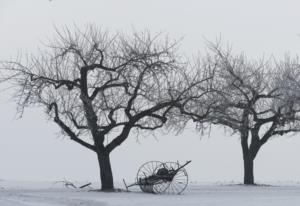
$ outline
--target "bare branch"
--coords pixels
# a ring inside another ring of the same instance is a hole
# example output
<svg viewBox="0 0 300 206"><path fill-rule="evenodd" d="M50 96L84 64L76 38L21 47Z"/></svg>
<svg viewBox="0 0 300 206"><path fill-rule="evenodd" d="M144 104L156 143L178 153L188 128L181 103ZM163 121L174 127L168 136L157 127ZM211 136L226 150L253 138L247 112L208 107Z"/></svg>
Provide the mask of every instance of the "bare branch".
<svg viewBox="0 0 300 206"><path fill-rule="evenodd" d="M59 125L61 129L69 135L71 139L72 140L91 150L96 151L96 148L88 143L77 137L77 135L62 121L59 117L58 107L56 103L54 102L49 105L49 111L51 111L54 107L55 118L54 116L54 121Z"/></svg>

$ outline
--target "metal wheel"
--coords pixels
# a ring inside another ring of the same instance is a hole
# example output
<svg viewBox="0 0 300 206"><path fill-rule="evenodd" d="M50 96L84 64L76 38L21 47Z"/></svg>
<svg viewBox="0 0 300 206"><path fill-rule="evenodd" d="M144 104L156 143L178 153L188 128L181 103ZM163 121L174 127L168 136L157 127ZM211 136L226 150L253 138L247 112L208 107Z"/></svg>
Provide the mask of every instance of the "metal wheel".
<svg viewBox="0 0 300 206"><path fill-rule="evenodd" d="M140 189L144 192L148 192L157 193L154 191L154 187L157 187L152 184L148 184L147 182L140 182L142 181L146 178L151 177L149 176L155 175L158 168L162 163L159 161L150 161L145 163L144 163L139 169L137 173L136 182L140 183L142 184L139 184Z"/></svg>
<svg viewBox="0 0 300 206"><path fill-rule="evenodd" d="M175 172L173 178L168 181L168 187L164 189L164 191L162 192L169 194L180 194L184 191L188 184L188 175L185 169L183 168L181 168L176 174ZM180 163L174 162L166 162L159 165L158 169L159 168L165 168L169 171L174 171L178 169L181 165L178 164Z"/></svg>

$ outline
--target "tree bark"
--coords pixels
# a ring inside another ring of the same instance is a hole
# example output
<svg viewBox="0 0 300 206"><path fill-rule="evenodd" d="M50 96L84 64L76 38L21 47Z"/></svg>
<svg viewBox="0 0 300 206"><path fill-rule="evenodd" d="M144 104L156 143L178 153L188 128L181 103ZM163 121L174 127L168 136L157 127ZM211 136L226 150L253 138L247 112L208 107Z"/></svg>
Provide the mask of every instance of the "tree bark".
<svg viewBox="0 0 300 206"><path fill-rule="evenodd" d="M106 191L113 191L114 189L113 181L113 177L110 160L109 154L105 153L103 154L97 154L98 158L99 165L100 169L101 187L101 190Z"/></svg>
<svg viewBox="0 0 300 206"><path fill-rule="evenodd" d="M254 169L253 167L254 159L250 157L244 157L244 184L249 185L254 185Z"/></svg>

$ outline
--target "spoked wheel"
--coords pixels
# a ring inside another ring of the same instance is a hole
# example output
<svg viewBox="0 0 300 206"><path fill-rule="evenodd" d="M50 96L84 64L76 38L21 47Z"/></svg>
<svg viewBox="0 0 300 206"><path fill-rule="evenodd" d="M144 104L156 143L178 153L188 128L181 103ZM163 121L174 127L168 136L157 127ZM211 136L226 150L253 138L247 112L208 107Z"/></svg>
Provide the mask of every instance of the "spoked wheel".
<svg viewBox="0 0 300 206"><path fill-rule="evenodd" d="M151 161L144 163L139 169L137 175L136 180L139 184L140 189L144 192L150 192L155 193L157 192L153 189L157 186L153 184L149 184L149 182L144 182L145 178L148 178L156 174L158 168L162 163L159 161Z"/></svg>
<svg viewBox="0 0 300 206"><path fill-rule="evenodd" d="M162 192L169 194L180 194L184 191L188 184L188 175L185 169L183 168L182 168L176 172L178 173L175 172L180 166L179 163L175 162L167 162L163 163L160 163L162 164L157 167L160 168L164 168L168 170L170 175L171 173L172 175L172 171L174 171L174 174L173 178L169 179L168 182L168 187L164 189L164 191Z"/></svg>

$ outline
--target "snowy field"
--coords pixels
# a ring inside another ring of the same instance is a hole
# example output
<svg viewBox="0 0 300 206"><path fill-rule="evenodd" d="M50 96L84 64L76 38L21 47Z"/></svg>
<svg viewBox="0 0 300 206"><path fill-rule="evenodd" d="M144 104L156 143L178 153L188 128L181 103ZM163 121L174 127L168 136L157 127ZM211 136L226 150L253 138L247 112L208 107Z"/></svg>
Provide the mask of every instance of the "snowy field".
<svg viewBox="0 0 300 206"><path fill-rule="evenodd" d="M111 206L123 206L132 205L136 206L140 205L145 206L167 206L182 205L187 206L191 205L216 206L232 206L236 205L241 206L250 206L254 205L261 206L274 206L291 205L295 206L300 204L300 183L279 183L271 185L259 186L246 186L235 184L224 184L216 183L212 184L202 183L191 183L183 195L160 195L146 194L138 191L113 193L93 192L87 190L71 189L64 188L61 184L29 182L22 182L6 181L2 180L0 183L0 205L3 206Z"/></svg>

